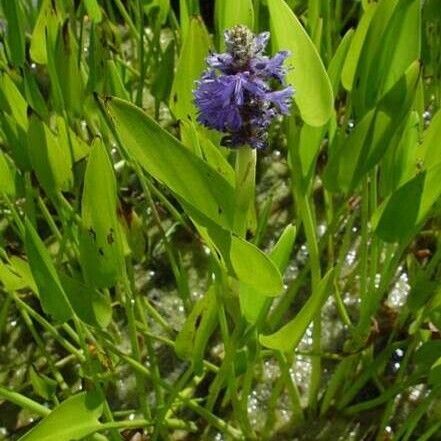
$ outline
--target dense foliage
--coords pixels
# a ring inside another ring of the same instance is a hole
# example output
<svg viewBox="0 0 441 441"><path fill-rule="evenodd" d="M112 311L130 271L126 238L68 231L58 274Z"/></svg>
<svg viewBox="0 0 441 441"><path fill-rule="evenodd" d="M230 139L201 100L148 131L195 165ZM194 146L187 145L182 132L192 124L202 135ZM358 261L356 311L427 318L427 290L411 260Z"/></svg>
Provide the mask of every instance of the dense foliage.
<svg viewBox="0 0 441 441"><path fill-rule="evenodd" d="M441 9L438 0L179 0L1 0L0 18L0 440L42 441L103 440L398 440L441 440L441 112Z"/></svg>

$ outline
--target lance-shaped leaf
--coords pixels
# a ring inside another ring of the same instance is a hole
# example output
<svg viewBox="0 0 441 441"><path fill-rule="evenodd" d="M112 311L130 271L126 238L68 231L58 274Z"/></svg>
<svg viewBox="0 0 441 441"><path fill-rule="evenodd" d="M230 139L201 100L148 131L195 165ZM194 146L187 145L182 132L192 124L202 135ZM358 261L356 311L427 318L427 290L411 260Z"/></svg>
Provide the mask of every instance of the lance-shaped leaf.
<svg viewBox="0 0 441 441"><path fill-rule="evenodd" d="M115 98L109 98L104 101L104 105L113 121L115 128L128 155L131 159L139 163L141 167L156 179L164 184L180 198L210 219L227 229L231 230L234 208L234 190L224 177L184 146L149 117L140 109L128 102Z"/></svg>
<svg viewBox="0 0 441 441"><path fill-rule="evenodd" d="M48 194L52 194L58 191L66 191L71 188L73 181L71 153L67 144L62 143L46 124L36 115L31 114L28 133L28 148L29 154L33 168L41 185Z"/></svg>
<svg viewBox="0 0 441 441"><path fill-rule="evenodd" d="M331 157L325 172L325 184L330 191L349 191L355 188L366 173L382 158L398 130L402 130L402 123L413 102L419 74L419 63L416 61L409 66L406 72L394 86L382 99L377 106L366 114L347 138L343 140Z"/></svg>
<svg viewBox="0 0 441 441"><path fill-rule="evenodd" d="M287 64L292 66L287 75L287 82L292 84L296 90L294 98L304 121L311 126L322 126L328 121L332 114L334 101L331 84L321 59L313 43L305 30L291 9L284 0L268 0L272 33L272 38L278 50L288 50L292 52Z"/></svg>
<svg viewBox="0 0 441 441"><path fill-rule="evenodd" d="M80 241L81 264L83 269L86 281L93 286L100 288L110 287L115 284L121 272L123 256L121 242L121 233L117 218L117 198L115 178L111 161L101 140L97 137L93 143L86 170L82 200L82 217L83 223L81 228Z"/></svg>
<svg viewBox="0 0 441 441"><path fill-rule="evenodd" d="M204 297L197 301L185 322L175 341L175 349L178 356L183 359L192 361L194 367L196 371L200 371L202 368L203 355L208 341L216 325L217 321L218 307L216 299L215 287L211 286L208 290Z"/></svg>
<svg viewBox="0 0 441 441"><path fill-rule="evenodd" d="M103 411L103 398L99 393L94 392L76 394L63 402L57 407L34 428L19 439L19 441L52 441L56 439L58 441L66 441L79 440L98 431L102 426L99 420Z"/></svg>
<svg viewBox="0 0 441 441"><path fill-rule="evenodd" d="M264 335L260 336L260 341L263 346L284 352L289 352L295 349L299 343L307 328L330 294L334 271L330 270L323 278L319 284L316 290L310 297L302 308L294 318L275 333L270 335Z"/></svg>
<svg viewBox="0 0 441 441"><path fill-rule="evenodd" d="M242 312L249 323L255 324L267 306L270 306L271 300L265 295L257 290L243 284L242 283L239 294L239 298ZM288 225L283 232L275 246L271 251L269 255L272 261L277 267L282 274L287 267L294 243L296 235L296 228L292 225Z"/></svg>
<svg viewBox="0 0 441 441"><path fill-rule="evenodd" d="M176 119L183 120L191 117L194 121L196 114L196 109L194 103L193 90L195 86L195 81L199 79L205 68L205 59L209 52L210 40L209 35L201 18L193 16L190 20L189 28L185 36L181 50L172 87L170 99L170 107Z"/></svg>
<svg viewBox="0 0 441 441"><path fill-rule="evenodd" d="M73 316L73 312L59 278L50 256L43 242L28 219L25 219L26 234L25 235L25 247L31 270L33 277L38 288L39 297L44 311L54 317L54 319L60 322L65 322Z"/></svg>
<svg viewBox="0 0 441 441"><path fill-rule="evenodd" d="M230 254L231 264L239 280L255 290L267 296L278 296L283 290L283 284L281 275L279 270L269 257L254 245L247 241L236 236L232 236Z"/></svg>

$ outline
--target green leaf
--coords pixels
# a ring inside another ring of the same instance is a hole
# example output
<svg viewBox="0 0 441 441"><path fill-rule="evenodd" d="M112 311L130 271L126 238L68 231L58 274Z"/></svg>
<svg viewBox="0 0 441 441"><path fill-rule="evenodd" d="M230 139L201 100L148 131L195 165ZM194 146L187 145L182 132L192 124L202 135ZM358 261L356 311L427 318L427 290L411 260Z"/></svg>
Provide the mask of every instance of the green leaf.
<svg viewBox="0 0 441 441"><path fill-rule="evenodd" d="M281 275L279 270L268 256L252 244L236 236L232 236L230 255L231 264L239 280L255 290L267 296L278 296L283 290L283 284Z"/></svg>
<svg viewBox="0 0 441 441"><path fill-rule="evenodd" d="M4 72L0 74L0 109L12 116L14 120L22 129L26 130L28 127L27 110L28 104L15 84L7 73Z"/></svg>
<svg viewBox="0 0 441 441"><path fill-rule="evenodd" d="M84 2L86 9L87 13L90 17L93 22L97 23L101 22L102 18L102 13L99 5L97 1L98 0L85 0Z"/></svg>
<svg viewBox="0 0 441 441"><path fill-rule="evenodd" d="M371 21L377 7L377 3L370 3L364 12L359 22L351 42L342 70L341 79L343 87L348 91L352 90L355 73L365 38Z"/></svg>
<svg viewBox="0 0 441 441"><path fill-rule="evenodd" d="M418 210L421 200L421 194L423 190L426 176L424 172L419 174L396 190L383 206L379 210L381 216L377 222L376 232L384 241L391 242L407 239L414 229L417 220ZM376 216L374 216L374 226L376 223Z"/></svg>
<svg viewBox="0 0 441 441"><path fill-rule="evenodd" d="M25 59L25 37L24 16L21 3L20 1L3 0L2 3L3 12L7 22L6 42L7 42L9 57L13 65L18 66L23 66Z"/></svg>
<svg viewBox="0 0 441 441"><path fill-rule="evenodd" d="M291 50L291 56L287 64L293 64L287 75L287 81L294 86L296 91L294 97L302 118L306 123L312 126L323 126L330 118L332 114L334 101L331 84L321 59L314 45L298 19L284 0L268 0L271 21L272 37L278 50Z"/></svg>
<svg viewBox="0 0 441 441"><path fill-rule="evenodd" d="M438 110L434 116L428 128L424 134L423 142L418 152L417 159L418 162L422 162L419 164L427 168L432 167L436 165L441 162L441 158L439 142L439 138L441 131L441 110Z"/></svg>
<svg viewBox="0 0 441 441"><path fill-rule="evenodd" d="M174 67L175 61L175 44L173 39L168 45L164 52L163 52L161 61L156 72L153 80L151 89L153 96L160 101L164 102L168 102L170 95L173 82Z"/></svg>
<svg viewBox="0 0 441 441"><path fill-rule="evenodd" d="M28 148L33 168L41 185L48 194L52 194L58 191L67 191L72 187L73 181L72 164L70 151L67 145L59 140L46 124L36 115L31 114L28 132Z"/></svg>
<svg viewBox="0 0 441 441"><path fill-rule="evenodd" d="M129 100L129 95L127 91L121 78L121 76L115 63L113 60L108 60L106 64L107 72L105 80L105 86L104 91L109 95L116 96L122 99Z"/></svg>
<svg viewBox="0 0 441 441"><path fill-rule="evenodd" d="M65 322L73 316L73 312L69 303L49 254L44 244L28 219L25 219L26 234L25 235L25 247L33 277L37 286L40 299L43 308L45 312L53 316L56 321Z"/></svg>
<svg viewBox="0 0 441 441"><path fill-rule="evenodd" d="M307 328L330 294L334 271L330 270L323 278L316 289L296 316L288 323L272 335L261 335L260 340L261 344L266 347L284 352L291 352L296 348L305 332Z"/></svg>
<svg viewBox="0 0 441 441"><path fill-rule="evenodd" d="M219 15L218 22L219 30L222 37L223 37L223 31L237 25L246 25L251 31L254 27L254 15L253 0L242 0L238 2L237 0L222 0L217 10Z"/></svg>
<svg viewBox="0 0 441 441"><path fill-rule="evenodd" d="M31 58L37 63L42 64L46 64L47 62L46 34L47 17L50 12L51 6L51 0L43 0L41 4L37 19L31 36L30 53Z"/></svg>
<svg viewBox="0 0 441 441"><path fill-rule="evenodd" d="M380 169L380 193L384 198L415 175L417 171L417 154L422 150L418 148L419 130L419 118L417 112L412 111L407 118L403 131L398 131L395 136L400 137L398 142L392 141L391 145L387 151L382 161Z"/></svg>
<svg viewBox="0 0 441 441"><path fill-rule="evenodd" d="M129 157L136 161L152 176L167 186L178 196L208 218L227 229L231 231L234 208L234 191L232 186L217 172L202 160L191 152L176 139L162 128L137 107L125 101L115 98L107 98L104 103Z"/></svg>
<svg viewBox="0 0 441 441"><path fill-rule="evenodd" d="M420 58L420 0L403 0L399 2L395 0L382 0L378 5L369 27L362 49L354 80L353 101L356 116L360 118L381 99L403 74L412 62Z"/></svg>
<svg viewBox="0 0 441 441"><path fill-rule="evenodd" d="M35 427L19 439L19 441L58 441L66 441L79 440L99 430L102 426L99 419L103 411L103 398L96 391L74 395L63 402L57 407Z"/></svg>
<svg viewBox="0 0 441 441"><path fill-rule="evenodd" d="M441 195L441 162L425 171L420 173L400 187L387 199L383 203L374 215L372 222L378 236L385 241L390 242L399 242L408 240L415 233L416 233L426 219L432 207Z"/></svg>
<svg viewBox="0 0 441 441"><path fill-rule="evenodd" d="M324 181L327 188L331 191L342 191L347 192L355 188L363 177L384 155L395 133L402 130L402 123L413 102L419 74L419 64L416 60L410 66L405 73L381 100L376 107L368 112L357 125L351 134L343 140L331 157L325 171Z"/></svg>
<svg viewBox="0 0 441 441"><path fill-rule="evenodd" d="M195 120L196 114L196 109L194 103L193 91L195 86L195 81L199 79L206 66L205 61L209 51L210 43L210 37L201 18L192 16L187 34L185 35L178 62L172 87L170 103L170 108L176 119L181 120L189 118Z"/></svg>
<svg viewBox="0 0 441 441"><path fill-rule="evenodd" d="M16 170L13 164L9 159L4 152L0 151L0 194L5 194L11 197L14 197L16 193L16 182L15 184L16 176Z"/></svg>
<svg viewBox="0 0 441 441"><path fill-rule="evenodd" d="M51 399L56 391L57 383L56 381L42 374L38 374L32 365L29 370L29 379L36 394L43 398L47 400Z"/></svg>
<svg viewBox="0 0 441 441"><path fill-rule="evenodd" d="M104 328L108 326L112 317L112 311L111 300L108 294L103 294L94 288L83 283L79 280L60 272L59 277L66 294L73 309L77 316L85 323L92 326L96 326Z"/></svg>
<svg viewBox="0 0 441 441"><path fill-rule="evenodd" d="M203 356L208 341L215 328L217 321L218 307L216 299L216 294L214 286L211 286L203 297L197 301L185 322L175 341L175 349L178 356L183 359L192 361L194 367L197 372L201 372Z"/></svg>
<svg viewBox="0 0 441 441"><path fill-rule="evenodd" d="M349 29L343 37L339 45L336 50L334 55L331 60L328 67L328 74L331 84L334 96L338 94L340 83L342 76L342 70L344 66L345 60L347 60L349 50L350 50L352 41L355 37L353 29Z"/></svg>
<svg viewBox="0 0 441 441"><path fill-rule="evenodd" d="M270 304L271 299L259 291L245 285L240 286L239 298L242 312L247 321L252 324L255 324L261 315L266 306ZM278 241L271 251L269 255L272 261L277 267L282 274L285 270L288 264L289 260L295 240L296 234L296 228L292 225L288 225L281 235Z"/></svg>
<svg viewBox="0 0 441 441"><path fill-rule="evenodd" d="M93 143L85 174L81 213L83 222L80 235L80 247L81 263L86 281L93 286L100 288L112 287L121 275L123 257L120 227L117 218L117 197L115 177L112 164L101 140L97 137Z"/></svg>

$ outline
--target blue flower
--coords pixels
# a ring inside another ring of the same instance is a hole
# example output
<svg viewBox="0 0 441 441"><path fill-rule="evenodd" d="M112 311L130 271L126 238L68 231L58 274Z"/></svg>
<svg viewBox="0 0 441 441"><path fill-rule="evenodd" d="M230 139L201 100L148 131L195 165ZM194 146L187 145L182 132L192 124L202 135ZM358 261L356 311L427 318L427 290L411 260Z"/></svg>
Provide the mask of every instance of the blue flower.
<svg viewBox="0 0 441 441"><path fill-rule="evenodd" d="M206 127L217 130L226 134L222 140L223 146L236 147L247 145L259 149L263 148L267 145L268 131L270 124L277 116L288 115L294 90L291 86L280 89L280 85L285 86L285 78L287 71L283 64L289 55L288 51L280 51L273 58L263 55L269 39L269 33L265 32L255 36L246 26L236 26L225 32L225 41L227 52L219 54L214 52L207 57L207 69L197 83L197 87L194 92L195 102L198 108L198 121Z"/></svg>

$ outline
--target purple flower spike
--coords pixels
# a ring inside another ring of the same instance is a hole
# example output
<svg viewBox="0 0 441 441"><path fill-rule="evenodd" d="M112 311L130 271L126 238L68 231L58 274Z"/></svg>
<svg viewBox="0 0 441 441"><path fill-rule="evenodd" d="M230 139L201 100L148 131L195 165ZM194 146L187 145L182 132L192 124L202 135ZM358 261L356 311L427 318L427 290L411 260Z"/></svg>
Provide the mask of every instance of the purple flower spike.
<svg viewBox="0 0 441 441"><path fill-rule="evenodd" d="M237 147L247 145L257 149L261 149L267 146L268 131L270 124L277 116L288 115L294 90L291 86L279 89L272 86L285 84L286 69L283 65L289 55L288 51L281 51L271 58L263 55L269 39L269 33L265 32L255 36L246 26L236 26L225 32L225 40L227 52L221 54L213 53L208 56L207 61L208 68L197 83L197 87L194 92L195 102L199 110L198 121L207 127L217 130L226 134L222 140L222 144L229 147Z"/></svg>

